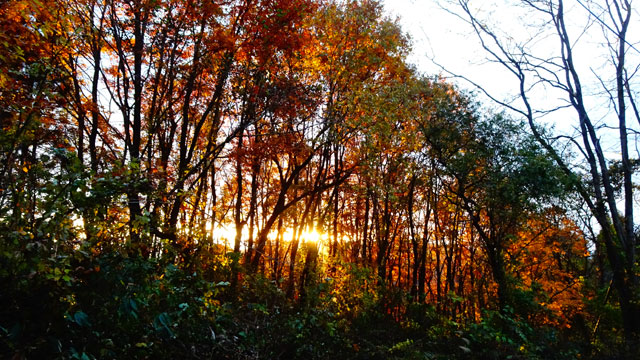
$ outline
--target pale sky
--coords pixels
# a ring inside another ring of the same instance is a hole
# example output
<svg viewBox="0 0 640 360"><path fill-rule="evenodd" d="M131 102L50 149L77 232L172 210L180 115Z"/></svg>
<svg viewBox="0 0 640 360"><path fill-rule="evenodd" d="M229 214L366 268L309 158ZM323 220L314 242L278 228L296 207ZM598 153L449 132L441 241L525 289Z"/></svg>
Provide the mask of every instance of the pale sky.
<svg viewBox="0 0 640 360"><path fill-rule="evenodd" d="M440 74L441 70L433 61L453 70L468 69L472 63L477 63L483 55L475 37L471 32L469 28L461 26L460 20L438 6L436 0L384 0L383 4L389 15L399 17L403 31L411 36L413 45L413 53L409 60L423 72L430 75Z"/></svg>
<svg viewBox="0 0 640 360"><path fill-rule="evenodd" d="M399 17L402 30L412 36L413 52L409 59L419 70L428 75L445 74L439 65L454 73L465 76L484 87L492 94L499 94L506 99L518 85L517 79L500 65L487 63L485 51L480 47L478 39L470 27L454 15L440 7L438 3L446 4L447 0L384 0L383 3L388 15ZM505 0L495 1L475 1L476 9L481 16L488 19L490 25L497 29L504 29L504 33L517 39L519 35L526 38L534 29L522 27L523 22L530 20L530 12L515 12L513 7L504 6ZM462 80L450 79L464 89L473 89L472 85ZM557 44L553 38L542 45L555 48ZM448 5L451 10L456 11L455 7ZM548 96L547 93L539 96ZM487 101L487 106L492 105Z"/></svg>
<svg viewBox="0 0 640 360"><path fill-rule="evenodd" d="M383 0L388 15L399 17L402 29L412 37L413 53L409 59L422 72L428 75L446 74L435 63L445 66L451 72L468 77L501 100L512 99L518 88L517 78L499 65L486 62L486 53L480 47L478 39L467 24L438 5L450 0ZM581 75L593 120L598 123L614 126L615 113L599 81L594 74L602 77L604 81L612 81L615 72L604 44L603 30L598 26L591 26L587 32L582 32L589 22L585 11L574 1L566 1L565 11L572 37L578 41L574 48L576 63ZM502 30L502 37L516 43L528 38L536 39L528 44L540 55L558 54L559 42L553 34L538 34L539 26L527 27L523 24L536 23L536 13L513 5L516 1L503 0L485 1L472 1L473 8L491 28ZM640 65L640 15L637 11L632 14L632 19L628 34L628 41L635 46L627 52L628 70ZM538 86L532 98L534 108L542 109L552 107L566 101L566 94L547 87ZM544 121L566 134L571 134L576 123L573 110L565 110L556 114L545 117ZM474 90L473 86L466 81L450 79L463 89ZM501 109L488 99L480 96L482 103L489 108ZM636 78L631 87L636 93L640 91L640 80ZM630 118L628 124L640 131L640 126ZM450 9L457 11L454 5L449 5ZM640 157L639 150L634 157ZM519 99L514 104L519 105Z"/></svg>

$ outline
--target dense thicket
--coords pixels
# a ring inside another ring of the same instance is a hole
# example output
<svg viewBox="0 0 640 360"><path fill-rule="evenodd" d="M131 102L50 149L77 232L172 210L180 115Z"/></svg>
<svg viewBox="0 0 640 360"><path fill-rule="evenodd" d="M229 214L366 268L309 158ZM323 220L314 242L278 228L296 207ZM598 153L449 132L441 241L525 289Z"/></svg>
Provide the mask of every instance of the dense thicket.
<svg viewBox="0 0 640 360"><path fill-rule="evenodd" d="M608 291L609 265L588 251L587 237L576 223L574 183L519 121L480 109L471 96L436 77L425 77L408 66L409 40L375 1L326 2L309 0L221 1L11 0L0 7L0 108L2 160L0 179L0 355L10 358L469 358L564 358L625 355L619 332L621 321L617 297Z"/></svg>

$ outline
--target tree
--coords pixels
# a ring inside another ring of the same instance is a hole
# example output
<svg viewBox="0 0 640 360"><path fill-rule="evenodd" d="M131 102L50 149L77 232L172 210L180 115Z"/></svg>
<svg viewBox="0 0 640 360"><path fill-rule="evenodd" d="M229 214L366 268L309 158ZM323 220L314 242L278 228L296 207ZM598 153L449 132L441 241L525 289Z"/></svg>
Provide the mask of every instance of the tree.
<svg viewBox="0 0 640 360"><path fill-rule="evenodd" d="M634 160L630 152L635 131L630 119L640 122L635 86L637 82L638 50L631 37L632 15L635 11L630 1L613 1L601 2L580 0L569 7L561 0L507 2L511 9L518 8L527 12L528 29L532 29L534 34L531 38L518 39L500 31L499 27L493 27L474 10L470 0L457 1L460 17L473 29L490 61L500 65L517 79L517 101L507 102L485 90L481 84L472 83L496 102L526 119L533 135L572 180L573 186L587 205L603 232L602 239L613 274L613 284L618 296L626 338L629 344L636 342L640 333L640 311L637 255L637 240L634 234L634 195L636 191L632 179L635 172ZM541 117L558 112L566 108L574 109L572 118L574 134L548 134L543 131ZM584 65L588 61L582 57L580 51L594 51L592 39L597 39L597 49L605 59L596 70ZM549 90L562 97L563 101L557 106L550 106L537 100L535 92ZM547 52L535 39L553 39L553 51ZM617 164L620 171L620 183L621 191L617 192L612 167ZM576 157L567 156L566 149L572 149Z"/></svg>
<svg viewBox="0 0 640 360"><path fill-rule="evenodd" d="M5 223L11 231L24 226L34 230L38 197L37 193L42 184L37 170L43 170L40 155L41 150L49 152L53 149L72 150L72 144L64 141L69 121L55 110L67 104L66 97L71 86L67 80L64 60L72 50L65 33L71 25L69 17L59 11L59 4L55 2L7 1L0 6L0 26L3 30L0 39L0 126L2 130L0 137L0 212L14 221Z"/></svg>
<svg viewBox="0 0 640 360"><path fill-rule="evenodd" d="M459 199L461 208L468 213L469 220L480 238L497 287L498 302L501 310L514 306L512 296L512 286L505 261L506 251L528 216L548 205L550 199L561 194L562 178L552 163L546 159L546 153L533 139L521 133L519 125L499 115L484 119L478 119L470 105L463 106L467 101L462 96L458 101L442 104L451 107L445 111L448 115L431 122L423 122L421 127L426 143L426 148L443 169L449 192Z"/></svg>
<svg viewBox="0 0 640 360"><path fill-rule="evenodd" d="M261 129L267 133L261 145L266 151L263 160L275 168L275 194L263 226L258 233L251 261L253 269L257 268L265 248L268 236L274 226L287 210L309 197L314 197L316 202L307 202L309 206L330 208L332 238L331 253L336 255L337 249L340 197L339 186L347 181L356 170L361 161L361 145L358 141L368 129L369 121L363 114L375 112L376 103L357 100L402 75L407 69L403 62L407 47L406 40L395 22L382 18L382 7L375 2L350 1L344 4L329 3L319 8L317 13L304 25L309 26L308 41L302 44L295 57L284 62L282 82L272 90L281 97L273 105L268 124ZM316 212L317 219L304 219L310 222L326 223L326 212L321 209ZM325 203L322 195L328 190L333 190Z"/></svg>
<svg viewBox="0 0 640 360"><path fill-rule="evenodd" d="M507 269L518 281L517 288L527 291L532 291L537 305L548 310L537 314L533 311L533 322L539 324L550 324L570 328L574 319L584 308L582 283L584 279L584 259L588 255L585 238L578 226L571 220L563 210L557 207L553 207L538 213L530 215L517 234L517 239L507 249Z"/></svg>

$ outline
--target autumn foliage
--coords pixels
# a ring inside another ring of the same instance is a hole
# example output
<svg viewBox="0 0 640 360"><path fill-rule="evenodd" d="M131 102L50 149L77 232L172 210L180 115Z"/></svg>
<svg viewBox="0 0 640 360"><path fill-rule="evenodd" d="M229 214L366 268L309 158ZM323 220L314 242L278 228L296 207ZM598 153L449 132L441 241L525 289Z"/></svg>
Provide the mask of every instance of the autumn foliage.
<svg viewBox="0 0 640 360"><path fill-rule="evenodd" d="M485 111L468 95L439 78L421 75L408 64L409 39L376 1L250 0L221 1L9 0L0 7L0 109L2 160L0 171L0 355L9 358L174 358L178 357L265 358L374 358L503 357L530 358L596 356L616 335L615 299L604 299L609 312L594 309L606 287L607 267L592 258L568 180L515 119Z"/></svg>

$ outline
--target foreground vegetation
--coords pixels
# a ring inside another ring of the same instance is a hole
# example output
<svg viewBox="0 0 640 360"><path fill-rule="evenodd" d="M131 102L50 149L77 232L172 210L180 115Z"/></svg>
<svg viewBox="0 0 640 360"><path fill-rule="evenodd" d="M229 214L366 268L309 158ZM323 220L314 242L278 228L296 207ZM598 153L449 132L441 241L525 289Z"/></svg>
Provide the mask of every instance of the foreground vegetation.
<svg viewBox="0 0 640 360"><path fill-rule="evenodd" d="M634 161L606 163L588 172L570 149L558 146L549 130L526 124L503 113L484 110L470 95L439 78L420 74L406 62L410 41L376 1L219 1L11 0L0 7L0 147L0 358L210 358L251 359L335 358L389 359L510 358L519 359L634 358L637 341L638 290L637 237L632 208L622 217L616 209L616 198L632 199ZM603 228L591 225L594 215Z"/></svg>
<svg viewBox="0 0 640 360"><path fill-rule="evenodd" d="M401 290L377 287L373 273L354 265L338 264L322 264L334 268L335 278L315 276L305 299L289 300L274 282L260 275L246 277L235 291L226 280L232 270L227 266L198 266L198 272L179 268L167 261L149 260L117 253L91 256L89 248L67 255L37 260L38 276L26 268L9 282L3 275L3 324L13 325L2 329L5 355L20 358L166 358L293 359L316 358L391 359L507 358L558 359L588 358L617 354L616 349L601 343L584 343L591 331L581 319L575 319L572 328L559 329L548 325L535 325L511 309L502 312L487 310L480 323L456 322L441 314L433 306L412 302L409 295ZM521 306L530 306L529 315L544 311L523 292ZM226 256L211 249L213 256L222 259Z"/></svg>

